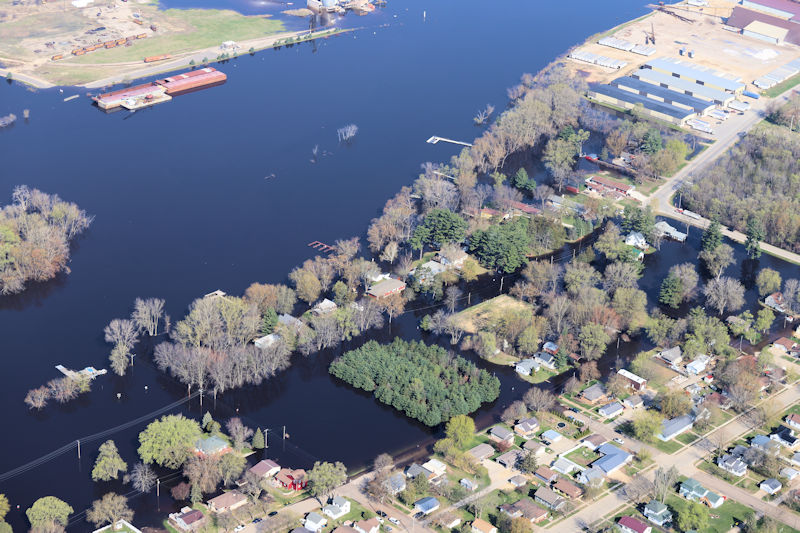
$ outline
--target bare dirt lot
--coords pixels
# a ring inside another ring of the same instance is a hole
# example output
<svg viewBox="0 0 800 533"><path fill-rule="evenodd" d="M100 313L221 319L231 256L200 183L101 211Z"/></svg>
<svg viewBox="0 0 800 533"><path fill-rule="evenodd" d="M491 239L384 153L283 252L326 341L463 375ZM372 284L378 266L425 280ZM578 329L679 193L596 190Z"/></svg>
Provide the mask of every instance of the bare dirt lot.
<svg viewBox="0 0 800 533"><path fill-rule="evenodd" d="M617 71L569 59L567 63L591 82L607 82L636 70L647 61L647 57L597 44L597 40L608 35L644 46L646 37L653 31L656 39L656 53L650 57L669 57L680 58L679 50L683 48L696 52L693 59L683 56L682 60L696 65L713 69L732 77L737 77L749 85L755 79L800 56L800 47L788 44L773 45L755 38L747 37L724 28L723 18L727 18L735 4L728 0L710 0L710 7L703 8L703 12L686 6L665 6L671 11L693 22L687 22L667 13L655 11L650 15L620 26L613 31L596 36L577 48L596 54L628 62L627 66Z"/></svg>

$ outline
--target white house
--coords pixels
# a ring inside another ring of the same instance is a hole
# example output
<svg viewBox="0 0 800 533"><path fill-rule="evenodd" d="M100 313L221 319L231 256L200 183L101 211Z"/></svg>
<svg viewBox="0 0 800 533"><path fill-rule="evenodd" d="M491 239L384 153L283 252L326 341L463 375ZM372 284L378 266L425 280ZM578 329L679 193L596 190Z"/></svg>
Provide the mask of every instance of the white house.
<svg viewBox="0 0 800 533"><path fill-rule="evenodd" d="M304 521L304 527L310 531L317 532L324 528L327 523L327 519L326 519L317 512L309 512Z"/></svg>
<svg viewBox="0 0 800 533"><path fill-rule="evenodd" d="M633 246L643 251L648 250L649 246L646 239L642 233L638 232L632 232L626 237L625 242L626 245Z"/></svg>
<svg viewBox="0 0 800 533"><path fill-rule="evenodd" d="M763 481L763 482L758 486L768 494L773 495L780 491L782 488L782 484L776 478L770 478Z"/></svg>
<svg viewBox="0 0 800 533"><path fill-rule="evenodd" d="M344 516L350 512L350 501L340 496L336 496L331 501L331 503L322 508L322 513L332 519L336 520Z"/></svg>
<svg viewBox="0 0 800 533"><path fill-rule="evenodd" d="M431 459L421 466L434 474L434 479L444 475L446 472L446 465L442 462L436 459Z"/></svg>
<svg viewBox="0 0 800 533"><path fill-rule="evenodd" d="M520 374L525 376L529 376L536 372L540 369L540 363L536 360L532 358L526 358L516 363L515 367L515 371Z"/></svg>
<svg viewBox="0 0 800 533"><path fill-rule="evenodd" d="M729 454L725 454L717 459L717 463L720 468L738 477L741 477L745 475L747 470L747 466L741 458Z"/></svg>

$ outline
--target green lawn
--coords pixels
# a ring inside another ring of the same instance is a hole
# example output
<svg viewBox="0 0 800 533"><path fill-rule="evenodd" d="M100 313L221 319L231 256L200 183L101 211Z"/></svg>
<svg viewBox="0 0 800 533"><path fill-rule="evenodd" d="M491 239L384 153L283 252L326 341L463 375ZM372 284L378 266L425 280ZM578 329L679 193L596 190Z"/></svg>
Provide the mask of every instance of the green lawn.
<svg viewBox="0 0 800 533"><path fill-rule="evenodd" d="M713 517L709 521L708 527L703 530L703 533L726 533L733 527L735 520L740 521L744 520L748 513L752 512L749 508L735 501L728 499L718 509L709 509L709 514ZM676 494L669 494L665 503L669 506L673 513L673 516L677 515L678 509L682 509L688 502Z"/></svg>
<svg viewBox="0 0 800 533"><path fill-rule="evenodd" d="M581 447L567 454L565 457L570 460L576 463L581 465L586 466L594 461L600 457L600 455L584 447Z"/></svg>
<svg viewBox="0 0 800 533"><path fill-rule="evenodd" d="M787 90L792 88L800 84L800 74L797 74L780 83L767 90L763 91L762 96L773 98L778 96Z"/></svg>
<svg viewBox="0 0 800 533"><path fill-rule="evenodd" d="M521 374L517 374L520 378L530 383L534 384L543 382L548 380L552 377L558 375L559 372L554 372L542 367L540 370L529 376L525 376Z"/></svg>
<svg viewBox="0 0 800 533"><path fill-rule="evenodd" d="M683 447L682 443L673 439L665 442L659 439L655 438L651 444L658 449L665 453L672 454L678 451Z"/></svg>
<svg viewBox="0 0 800 533"><path fill-rule="evenodd" d="M680 435L675 438L682 443L687 445L692 443L699 438L697 435L691 432L687 432Z"/></svg>

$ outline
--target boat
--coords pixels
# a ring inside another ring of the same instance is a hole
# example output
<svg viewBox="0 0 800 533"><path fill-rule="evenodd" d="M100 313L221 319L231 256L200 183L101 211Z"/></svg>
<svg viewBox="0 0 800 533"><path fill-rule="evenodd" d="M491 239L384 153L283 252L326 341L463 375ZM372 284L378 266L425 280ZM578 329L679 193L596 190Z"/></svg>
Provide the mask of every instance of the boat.
<svg viewBox="0 0 800 533"><path fill-rule="evenodd" d="M0 128L9 126L15 122L17 117L13 113L2 117L0 117Z"/></svg>

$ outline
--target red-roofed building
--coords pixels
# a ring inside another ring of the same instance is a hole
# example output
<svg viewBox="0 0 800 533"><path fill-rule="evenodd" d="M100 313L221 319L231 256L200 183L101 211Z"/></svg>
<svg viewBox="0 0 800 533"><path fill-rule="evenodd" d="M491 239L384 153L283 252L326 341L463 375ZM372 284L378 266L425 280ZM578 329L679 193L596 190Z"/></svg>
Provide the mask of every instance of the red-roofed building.
<svg viewBox="0 0 800 533"><path fill-rule="evenodd" d="M617 523L618 528L624 533L652 533L652 527L631 516L622 516Z"/></svg>
<svg viewBox="0 0 800 533"><path fill-rule="evenodd" d="M307 477L304 469L291 470L283 467L276 475L274 479L277 485L287 489L296 491L304 489L307 484Z"/></svg>
<svg viewBox="0 0 800 533"><path fill-rule="evenodd" d="M597 192L609 191L618 193L622 195L627 196L634 190L634 186L630 185L607 178L603 176L592 175L585 179L586 185L595 190L599 191Z"/></svg>

